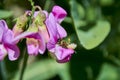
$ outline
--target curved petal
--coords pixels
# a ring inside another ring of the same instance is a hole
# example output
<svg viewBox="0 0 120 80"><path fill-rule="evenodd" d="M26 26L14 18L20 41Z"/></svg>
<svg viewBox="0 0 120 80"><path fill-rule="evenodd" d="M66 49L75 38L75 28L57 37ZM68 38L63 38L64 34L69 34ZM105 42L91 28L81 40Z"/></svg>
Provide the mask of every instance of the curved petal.
<svg viewBox="0 0 120 80"><path fill-rule="evenodd" d="M50 52L52 50L53 53L53 50L51 49L55 48L56 42L54 42L51 38L47 44L47 48Z"/></svg>
<svg viewBox="0 0 120 80"><path fill-rule="evenodd" d="M14 60L18 59L18 58L20 54L19 48L15 45L7 45L6 49L7 49L9 60L13 61Z"/></svg>
<svg viewBox="0 0 120 80"><path fill-rule="evenodd" d="M39 32L43 37L44 35L44 39L46 43L49 41L50 37L48 33L48 31L46 27L46 25L42 25L44 26L39 26Z"/></svg>
<svg viewBox="0 0 120 80"><path fill-rule="evenodd" d="M4 20L0 20L0 27L3 27L6 31L8 28L8 27L5 21Z"/></svg>
<svg viewBox="0 0 120 80"><path fill-rule="evenodd" d="M74 50L70 49L64 48L58 45L56 45L55 50L55 56L56 54L57 61L61 61L62 63L62 59L64 63L65 60L68 61L70 57L74 52Z"/></svg>
<svg viewBox="0 0 120 80"><path fill-rule="evenodd" d="M39 53L42 54L45 52L46 48L46 46L44 38L43 39L42 34L39 39Z"/></svg>
<svg viewBox="0 0 120 80"><path fill-rule="evenodd" d="M41 34L40 33L36 33L36 34L29 35L28 38L33 38L38 41L37 44L38 46L39 44L39 50L40 54L43 54L45 52L46 48L45 41ZM34 46L34 43L33 44Z"/></svg>
<svg viewBox="0 0 120 80"><path fill-rule="evenodd" d="M27 48L29 56L30 55L37 55L38 53L39 45L36 45L36 46L33 44L27 44Z"/></svg>
<svg viewBox="0 0 120 80"><path fill-rule="evenodd" d="M4 20L0 20L0 43L2 41L3 33L6 33L6 31L8 28L8 27L5 21Z"/></svg>
<svg viewBox="0 0 120 80"><path fill-rule="evenodd" d="M71 55L68 55L67 57L62 60L55 60L59 63L63 63L67 62L71 59Z"/></svg>
<svg viewBox="0 0 120 80"><path fill-rule="evenodd" d="M46 26L48 30L50 37L50 38L54 38L55 42L57 39L57 28L56 21L52 13L50 13L49 16L45 22L46 24Z"/></svg>
<svg viewBox="0 0 120 80"><path fill-rule="evenodd" d="M32 32L26 31L17 36L12 40L13 43L17 43L20 39L24 38L33 34L36 34L36 32Z"/></svg>
<svg viewBox="0 0 120 80"><path fill-rule="evenodd" d="M67 36L67 33L63 27L58 24L57 24L58 36L58 38L62 38L61 39Z"/></svg>
<svg viewBox="0 0 120 80"><path fill-rule="evenodd" d="M55 47L55 43L56 44L58 39L57 36L58 33L57 28L56 22L54 17L52 13L50 13L50 14L45 23L46 23L47 29L49 33L50 37L49 42L48 40L47 46L48 50L49 50Z"/></svg>
<svg viewBox="0 0 120 80"><path fill-rule="evenodd" d="M3 35L3 40L2 38L3 43L13 44L12 41L14 37L14 35L12 31L8 29Z"/></svg>
<svg viewBox="0 0 120 80"><path fill-rule="evenodd" d="M62 7L58 6L54 6L52 10L52 12L59 23L61 23L64 19L66 17L67 13Z"/></svg>
<svg viewBox="0 0 120 80"><path fill-rule="evenodd" d="M2 42L3 32L4 34L4 29L0 26L0 42Z"/></svg>

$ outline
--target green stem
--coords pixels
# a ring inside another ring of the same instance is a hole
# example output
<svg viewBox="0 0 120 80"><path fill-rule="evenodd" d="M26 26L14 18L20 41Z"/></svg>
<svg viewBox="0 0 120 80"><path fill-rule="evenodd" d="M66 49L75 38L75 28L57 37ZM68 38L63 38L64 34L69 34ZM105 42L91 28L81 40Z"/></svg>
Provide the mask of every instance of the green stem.
<svg viewBox="0 0 120 80"><path fill-rule="evenodd" d="M26 31L32 23L32 21L34 14L35 10L34 3L32 0L27 0L31 3L32 9L31 14L32 15L28 16L28 22L26 26Z"/></svg>
<svg viewBox="0 0 120 80"><path fill-rule="evenodd" d="M32 22L32 19L35 11L34 2L31 0L28 1L31 3L32 8L32 12L30 17L29 18L29 26Z"/></svg>
<svg viewBox="0 0 120 80"><path fill-rule="evenodd" d="M28 57L29 57L27 53L25 52L27 52L26 47L24 51L24 56L23 63L21 71L19 80L23 80L23 76L27 65Z"/></svg>
<svg viewBox="0 0 120 80"><path fill-rule="evenodd" d="M7 76L6 72L5 63L6 62L2 61L0 63L0 70L2 77L3 80L7 80Z"/></svg>
<svg viewBox="0 0 120 80"><path fill-rule="evenodd" d="M28 56L26 48L25 48L24 52L24 56L22 68L20 75L20 76L19 80L23 80L23 76L27 65L27 61L29 56ZM30 16L28 18L28 24L26 25L26 29L29 28L29 27L32 23L33 16L35 11L34 2L31 0L29 0L31 4L32 8L32 12Z"/></svg>

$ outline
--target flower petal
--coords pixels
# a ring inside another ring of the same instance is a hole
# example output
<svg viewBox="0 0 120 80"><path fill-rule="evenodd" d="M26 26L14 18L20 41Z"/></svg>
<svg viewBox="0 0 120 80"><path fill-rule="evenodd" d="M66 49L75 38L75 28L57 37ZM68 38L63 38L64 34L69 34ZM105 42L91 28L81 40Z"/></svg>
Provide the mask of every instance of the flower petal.
<svg viewBox="0 0 120 80"><path fill-rule="evenodd" d="M6 43L13 44L12 41L14 37L14 36L13 32L9 29L4 33L3 37L3 41L2 39L3 43Z"/></svg>
<svg viewBox="0 0 120 80"><path fill-rule="evenodd" d="M9 60L13 61L14 60L18 59L20 53L19 48L15 45L5 45L7 46L6 50L7 49Z"/></svg>
<svg viewBox="0 0 120 80"><path fill-rule="evenodd" d="M2 39L4 31L2 27L0 25L0 42L2 42Z"/></svg>
<svg viewBox="0 0 120 80"><path fill-rule="evenodd" d="M54 48L55 48L56 43L57 42L53 41L53 39L50 39L48 43L47 44L47 48L49 51Z"/></svg>
<svg viewBox="0 0 120 80"><path fill-rule="evenodd" d="M59 23L61 23L64 19L66 17L67 13L64 9L59 6L54 6L52 10L52 12Z"/></svg>
<svg viewBox="0 0 120 80"><path fill-rule="evenodd" d="M2 41L3 33L5 32L6 34L6 30L8 29L6 22L4 20L0 20L0 43Z"/></svg>
<svg viewBox="0 0 120 80"><path fill-rule="evenodd" d="M49 16L45 22L50 36L50 38L54 38L54 40L57 40L57 26L56 28L57 24L56 26L56 21L52 13L50 13Z"/></svg>
<svg viewBox="0 0 120 80"><path fill-rule="evenodd" d="M63 62L61 61L65 62L63 61L69 61L69 60L71 56L74 52L74 50L70 49L64 48L58 45L56 45L55 49L55 53L57 60L58 61Z"/></svg>
<svg viewBox="0 0 120 80"><path fill-rule="evenodd" d="M28 38L33 38L37 40L38 40L39 50L40 54L43 54L45 52L46 48L45 41L41 34L40 33L36 33L36 34L29 35Z"/></svg>
<svg viewBox="0 0 120 80"><path fill-rule="evenodd" d="M67 36L67 33L63 27L58 24L57 24L58 36L58 38L62 39L63 38Z"/></svg>
<svg viewBox="0 0 120 80"><path fill-rule="evenodd" d="M31 35L37 33L35 32L26 31L17 36L11 41L14 43L16 43L21 39Z"/></svg>
<svg viewBox="0 0 120 80"><path fill-rule="evenodd" d="M58 33L57 28L56 22L54 17L52 13L50 13L48 18L47 19L45 23L46 23L47 29L49 33L50 37L49 42L48 40L47 46L48 50L49 50L55 47L55 43L56 44L58 39L57 36Z"/></svg>
<svg viewBox="0 0 120 80"><path fill-rule="evenodd" d="M71 55L68 55L67 57L62 60L55 60L59 63L63 63L67 62L71 59Z"/></svg>
<svg viewBox="0 0 120 80"><path fill-rule="evenodd" d="M27 44L27 48L29 56L30 55L37 55L38 53L39 46L38 45L36 46L33 44Z"/></svg>
<svg viewBox="0 0 120 80"><path fill-rule="evenodd" d="M4 20L0 20L0 27L3 27L6 31L8 28L8 27L5 21Z"/></svg>

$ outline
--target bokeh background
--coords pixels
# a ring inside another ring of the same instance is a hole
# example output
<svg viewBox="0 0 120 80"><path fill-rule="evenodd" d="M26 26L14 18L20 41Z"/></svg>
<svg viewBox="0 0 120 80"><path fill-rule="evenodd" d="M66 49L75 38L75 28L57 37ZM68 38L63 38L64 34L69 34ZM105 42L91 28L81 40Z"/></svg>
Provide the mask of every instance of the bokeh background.
<svg viewBox="0 0 120 80"><path fill-rule="evenodd" d="M61 24L66 30L68 34L68 38L70 38L72 42L76 43L77 47L70 61L70 62L62 64L57 63L56 61L49 56L49 51L48 53L47 49L44 55L33 56L29 56L29 57L28 61L23 80L120 80L120 0L33 0L35 4L35 5L39 5L41 8L50 12L52 8L54 5L58 5L65 9L68 12L67 17ZM29 1L27 0L0 0L0 19L2 19L6 20L8 25L12 29L15 23L15 19L21 15L27 10L31 10L31 6ZM0 80L19 80L20 73L23 60L23 53L25 45L25 39L18 44L18 45L21 51L21 54L19 59L15 61L9 61L7 57L2 61L0 63ZM92 36L89 34L93 34ZM84 32L83 34L81 33Z"/></svg>

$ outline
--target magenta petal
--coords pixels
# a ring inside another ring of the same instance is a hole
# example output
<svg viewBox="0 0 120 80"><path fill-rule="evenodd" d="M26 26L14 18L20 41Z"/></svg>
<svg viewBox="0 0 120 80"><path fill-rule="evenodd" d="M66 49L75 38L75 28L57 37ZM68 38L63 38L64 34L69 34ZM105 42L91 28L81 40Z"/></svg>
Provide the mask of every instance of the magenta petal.
<svg viewBox="0 0 120 80"><path fill-rule="evenodd" d="M35 34L35 32L32 32L26 31L17 36L12 40L13 43L17 43L20 39L24 38L33 34Z"/></svg>
<svg viewBox="0 0 120 80"><path fill-rule="evenodd" d="M38 38L39 42L39 45L38 43L39 47L39 53L42 54L45 52L46 48L45 40L44 39L42 35L40 33Z"/></svg>
<svg viewBox="0 0 120 80"><path fill-rule="evenodd" d="M46 48L45 40L44 39L40 33L36 33L36 34L29 35L28 38L33 38L37 40L38 40L39 50L37 50L41 53L39 54L43 54L45 52ZM34 45L34 44L33 43L33 45Z"/></svg>
<svg viewBox="0 0 120 80"><path fill-rule="evenodd" d="M57 26L56 28L57 24L56 26L56 21L52 13L50 13L49 16L45 22L49 33L50 34L50 38L54 38L56 41L57 37Z"/></svg>
<svg viewBox="0 0 120 80"><path fill-rule="evenodd" d="M56 42L52 39L51 38L47 44L47 48L49 51L54 48L55 48Z"/></svg>
<svg viewBox="0 0 120 80"><path fill-rule="evenodd" d="M0 42L2 42L3 32L4 32L2 27L0 25Z"/></svg>
<svg viewBox="0 0 120 80"><path fill-rule="evenodd" d="M7 49L6 47L8 54L8 56L11 61L18 59L20 53L19 48L15 45L7 45Z"/></svg>
<svg viewBox="0 0 120 80"><path fill-rule="evenodd" d="M3 33L6 33L6 31L8 28L8 27L5 21L4 20L0 20L0 43L2 41Z"/></svg>
<svg viewBox="0 0 120 80"><path fill-rule="evenodd" d="M48 50L49 50L55 47L55 45L58 39L57 36L58 33L57 28L56 22L54 17L52 13L50 13L50 14L45 23L46 23L47 28L50 36L50 38L47 44L47 46Z"/></svg>
<svg viewBox="0 0 120 80"><path fill-rule="evenodd" d="M67 57L62 60L55 60L59 63L63 63L67 62L71 59L71 55L68 55Z"/></svg>
<svg viewBox="0 0 120 80"><path fill-rule="evenodd" d="M2 42L3 41L5 43L13 44L12 41L14 37L14 35L12 31L8 29L4 34Z"/></svg>
<svg viewBox="0 0 120 80"><path fill-rule="evenodd" d="M67 36L67 33L63 27L58 24L57 24L58 36L58 38L62 38L61 39Z"/></svg>
<svg viewBox="0 0 120 80"><path fill-rule="evenodd" d="M61 23L65 17L66 17L67 13L64 9L59 6L54 6L52 10L52 12L59 23Z"/></svg>
<svg viewBox="0 0 120 80"><path fill-rule="evenodd" d="M27 44L27 48L29 56L30 55L37 55L38 53L39 46L37 46L39 45L35 46L32 44Z"/></svg>
<svg viewBox="0 0 120 80"><path fill-rule="evenodd" d="M8 28L8 27L5 21L4 20L0 20L0 27L3 27L6 31Z"/></svg>
<svg viewBox="0 0 120 80"><path fill-rule="evenodd" d="M70 49L64 48L58 45L56 45L55 49L55 53L57 60L57 61L61 61L61 63L63 59L63 63L65 61L69 61L69 60L71 56L74 52L74 50Z"/></svg>

